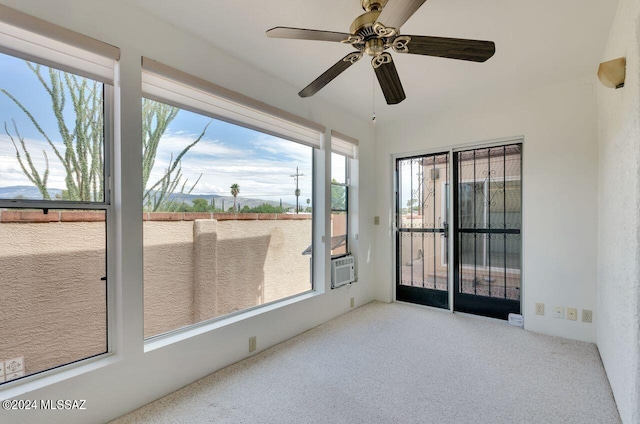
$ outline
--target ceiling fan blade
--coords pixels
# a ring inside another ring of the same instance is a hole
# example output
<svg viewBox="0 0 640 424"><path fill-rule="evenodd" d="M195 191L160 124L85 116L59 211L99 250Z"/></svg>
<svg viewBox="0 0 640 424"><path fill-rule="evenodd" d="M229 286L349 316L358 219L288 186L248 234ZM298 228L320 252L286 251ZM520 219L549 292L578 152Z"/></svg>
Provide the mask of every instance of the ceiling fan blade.
<svg viewBox="0 0 640 424"><path fill-rule="evenodd" d="M283 27L275 27L266 32L267 36L271 38L281 38L292 39L311 40L341 42L347 40L351 34L318 30Z"/></svg>
<svg viewBox="0 0 640 424"><path fill-rule="evenodd" d="M377 22L388 28L393 28L397 30L419 9L426 0L390 0L383 9L377 20Z"/></svg>
<svg viewBox="0 0 640 424"><path fill-rule="evenodd" d="M406 97L401 82L391 55L388 53L382 53L381 55L377 56L372 59L372 65L375 71L378 80L388 105L401 103Z"/></svg>
<svg viewBox="0 0 640 424"><path fill-rule="evenodd" d="M308 97L312 96L356 62L363 56L363 52L351 52L326 71L301 91L298 93L300 97Z"/></svg>
<svg viewBox="0 0 640 424"><path fill-rule="evenodd" d="M392 45L394 50L399 53L407 53L463 60L479 62L484 62L490 58L495 54L495 46L494 42L488 41L461 39L437 37L424 36L403 35L395 38Z"/></svg>

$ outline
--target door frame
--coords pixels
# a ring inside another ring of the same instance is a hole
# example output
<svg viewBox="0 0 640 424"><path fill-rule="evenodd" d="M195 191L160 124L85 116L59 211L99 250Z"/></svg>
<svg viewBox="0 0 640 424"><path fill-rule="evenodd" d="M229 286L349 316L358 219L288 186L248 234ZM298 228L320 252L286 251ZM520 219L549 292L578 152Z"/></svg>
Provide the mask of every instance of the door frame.
<svg viewBox="0 0 640 424"><path fill-rule="evenodd" d="M397 219L396 200L398 183L395 168L396 161L399 159L449 152L449 167L451 175L449 197L451 203L448 216L449 228L449 236L447 240L449 252L448 286L449 304L449 309L432 308L441 311L464 313L463 311L454 311L454 262L453 258L454 246L453 228L454 220L454 200L457 196L457 188L453 183L453 168L454 152L480 148L497 147L509 144L521 144L522 163L521 174L525 174L526 162L526 146L524 134L515 136L469 142L391 154L389 160L390 177L389 182L391 188L388 200L390 214L389 219L391 227L391 237L390 250L391 264L389 272L390 282L390 296L391 302L404 302L397 300L396 286L397 268ZM521 251L522 258L521 265L521 315L525 312L524 306L526 298L525 270L526 238L526 192L525 188L527 184L525 178L522 178L522 206ZM433 307L423 306L429 308Z"/></svg>

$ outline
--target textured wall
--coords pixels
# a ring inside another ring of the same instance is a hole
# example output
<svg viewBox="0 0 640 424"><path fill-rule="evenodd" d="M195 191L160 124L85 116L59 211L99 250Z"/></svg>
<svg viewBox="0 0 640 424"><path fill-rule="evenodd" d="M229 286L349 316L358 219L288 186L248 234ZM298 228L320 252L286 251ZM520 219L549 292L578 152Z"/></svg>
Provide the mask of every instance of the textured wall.
<svg viewBox="0 0 640 424"><path fill-rule="evenodd" d="M598 85L599 119L599 184L598 279L597 289L598 299L597 343L622 418L625 423L640 423L640 183L640 2L633 0L621 0L610 35L608 46L601 60L605 61L625 56L627 61L625 88L614 90Z"/></svg>
<svg viewBox="0 0 640 424"><path fill-rule="evenodd" d="M0 361L24 355L25 372L29 374L105 352L106 348L106 307L105 282L100 279L105 276L105 223L64 223L0 223Z"/></svg>
<svg viewBox="0 0 640 424"><path fill-rule="evenodd" d="M144 224L144 319L145 337L155 335L186 326L193 322L193 306L194 300L193 277L194 272L193 255L193 222L183 221L174 222L148 221Z"/></svg>
<svg viewBox="0 0 640 424"><path fill-rule="evenodd" d="M249 220L146 221L144 225L144 292L145 296L144 309L145 337L156 335L192 324L297 294L311 289L309 257L301 254L311 243L311 219L297 220L262 220Z"/></svg>

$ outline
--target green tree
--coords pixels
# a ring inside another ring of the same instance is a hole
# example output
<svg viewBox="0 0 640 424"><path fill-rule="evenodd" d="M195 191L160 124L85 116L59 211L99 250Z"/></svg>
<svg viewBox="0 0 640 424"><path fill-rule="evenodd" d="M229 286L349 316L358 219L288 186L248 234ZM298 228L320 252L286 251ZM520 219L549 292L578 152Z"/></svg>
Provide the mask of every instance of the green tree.
<svg viewBox="0 0 640 424"><path fill-rule="evenodd" d="M61 143L56 144L52 135L48 134L36 118L24 104L4 88L0 88L1 92L17 105L47 142L64 169L66 190L61 191L60 199L76 201L98 201L104 198L104 185L103 92L101 83L62 71L32 63L25 62L48 95ZM146 189L151 171L155 162L159 142L171 121L177 116L179 109L143 98L142 110L143 128L143 162L144 204L151 210L169 210L182 207L180 199L171 198L179 186L182 195L188 181L182 181L181 159L205 134L208 124L197 139L182 150L175 159L171 158L168 167L159 180ZM38 189L45 200L51 199L48 190L49 158L44 150L45 170L37 168L16 123L12 119L12 128L5 122L4 127L15 148L17 160L24 174ZM74 113L69 119L69 101ZM198 178L189 191L193 190Z"/></svg>
<svg viewBox="0 0 640 424"><path fill-rule="evenodd" d="M294 191L296 198L296 213L299 213L299 199L298 199L301 193L301 190L297 188L296 187L295 193Z"/></svg>
<svg viewBox="0 0 640 424"><path fill-rule="evenodd" d="M284 213L285 209L281 206L276 206L269 204L265 202L263 204L250 209L249 212L256 213Z"/></svg>
<svg viewBox="0 0 640 424"><path fill-rule="evenodd" d="M331 209L344 209L346 205L346 191L344 186L338 184L336 180L332 178L331 193Z"/></svg>
<svg viewBox="0 0 640 424"><path fill-rule="evenodd" d="M233 211L236 211L236 199L238 195L240 192L240 187L237 183L233 183L230 188L231 190L231 194L233 197L234 204L233 205Z"/></svg>
<svg viewBox="0 0 640 424"><path fill-rule="evenodd" d="M66 197L70 200L94 201L103 199L104 191L103 166L103 95L101 83L51 68L44 75L42 65L26 62L48 95L64 149L59 149L37 120L21 101L3 88L0 91L18 106L48 143L65 170ZM45 170L38 170L34 165L29 151L16 123L12 120L15 137L10 132L5 121L5 131L14 144L17 159L24 174L38 189L46 201L50 199L47 187L49 172L49 159L44 151ZM72 125L68 125L64 117L68 96L71 101L71 106L75 112L75 119ZM14 138L19 140L19 148Z"/></svg>
<svg viewBox="0 0 640 424"><path fill-rule="evenodd" d="M193 200L192 212L207 212L209 209L209 202L205 199L199 198L197 198Z"/></svg>

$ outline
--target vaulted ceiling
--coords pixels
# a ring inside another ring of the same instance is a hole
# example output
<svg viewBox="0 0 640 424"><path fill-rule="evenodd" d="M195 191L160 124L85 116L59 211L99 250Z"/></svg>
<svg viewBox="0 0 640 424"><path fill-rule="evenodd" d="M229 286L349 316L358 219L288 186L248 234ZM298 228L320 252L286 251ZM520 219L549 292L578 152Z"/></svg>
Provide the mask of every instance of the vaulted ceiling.
<svg viewBox="0 0 640 424"><path fill-rule="evenodd" d="M426 114L470 100L512 92L595 74L603 52L618 0L428 0L401 28L402 34L441 36L495 41L496 55L485 63L480 63L413 55L392 54L407 97L403 103L391 106L386 105L370 64L366 57L350 68L314 96L351 111L364 118L370 118L374 94L378 115L390 118L406 115ZM289 0L240 1L184 0L120 0L185 31L195 34L246 63L293 85L290 96L295 97L299 91L354 48L340 43L266 38L265 31L276 26L284 26L347 32L352 21L363 12L359 0L329 0L315 1Z"/></svg>

